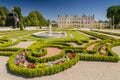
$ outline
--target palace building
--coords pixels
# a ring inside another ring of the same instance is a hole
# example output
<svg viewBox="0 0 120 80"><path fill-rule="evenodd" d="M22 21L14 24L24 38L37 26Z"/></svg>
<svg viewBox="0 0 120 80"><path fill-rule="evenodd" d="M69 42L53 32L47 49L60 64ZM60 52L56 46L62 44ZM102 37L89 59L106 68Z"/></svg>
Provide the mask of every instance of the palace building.
<svg viewBox="0 0 120 80"><path fill-rule="evenodd" d="M76 28L74 27L81 28L89 28L93 27L95 22L94 15L90 16L91 15L87 16L86 15L80 16L69 16L65 15L67 16L58 16L58 27L61 28Z"/></svg>

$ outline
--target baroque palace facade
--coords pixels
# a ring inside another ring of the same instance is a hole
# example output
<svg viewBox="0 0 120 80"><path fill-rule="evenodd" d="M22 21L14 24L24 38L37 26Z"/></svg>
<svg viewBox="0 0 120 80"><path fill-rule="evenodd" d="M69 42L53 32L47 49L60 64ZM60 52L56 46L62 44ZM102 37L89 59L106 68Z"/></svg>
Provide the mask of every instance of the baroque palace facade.
<svg viewBox="0 0 120 80"><path fill-rule="evenodd" d="M67 16L58 16L58 28L104 28L112 25L111 24L110 22L103 22L105 21L101 22L96 22L94 18L94 15L90 16L91 15L87 16L86 15L80 16L69 16L65 15Z"/></svg>
<svg viewBox="0 0 120 80"><path fill-rule="evenodd" d="M67 16L58 16L58 27L61 28L71 28L75 27L86 28L91 28L89 27L94 26L95 21L94 16L95 15L89 16L91 15L87 16L86 15L80 16L69 16L65 15Z"/></svg>

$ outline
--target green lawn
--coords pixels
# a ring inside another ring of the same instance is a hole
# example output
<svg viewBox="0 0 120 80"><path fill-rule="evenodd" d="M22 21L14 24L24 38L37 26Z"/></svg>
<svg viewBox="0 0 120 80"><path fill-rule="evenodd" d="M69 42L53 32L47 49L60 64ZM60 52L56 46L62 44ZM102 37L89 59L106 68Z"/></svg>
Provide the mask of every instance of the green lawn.
<svg viewBox="0 0 120 80"><path fill-rule="evenodd" d="M13 31L2 31L0 32L0 36L9 38L10 39L18 39L31 40L40 40L40 39L49 41L50 40L56 40L53 38L54 39L50 38L38 38L31 36L31 34L37 32L41 30L29 30L31 31L26 30L22 31L16 30ZM71 34L73 37L74 38L78 40L79 38L79 40L88 39L89 37L83 34L82 34L78 31L63 31L67 33L67 37L65 38L61 38L64 39L71 39Z"/></svg>

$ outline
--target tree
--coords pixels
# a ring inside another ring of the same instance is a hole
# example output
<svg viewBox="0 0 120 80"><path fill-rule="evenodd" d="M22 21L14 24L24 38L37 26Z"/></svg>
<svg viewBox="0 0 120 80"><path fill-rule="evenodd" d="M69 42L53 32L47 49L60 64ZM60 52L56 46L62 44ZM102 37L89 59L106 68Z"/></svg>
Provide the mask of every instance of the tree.
<svg viewBox="0 0 120 80"><path fill-rule="evenodd" d="M6 16L6 18L9 12L9 10L5 7L3 6L2 8L4 12L4 13Z"/></svg>
<svg viewBox="0 0 120 80"><path fill-rule="evenodd" d="M22 21L22 17L21 8L19 7L14 6L14 10L18 15L20 21Z"/></svg>
<svg viewBox="0 0 120 80"><path fill-rule="evenodd" d="M24 22L22 14L21 9L20 7L14 6L14 10L18 15L18 16L20 23L20 30L23 30L24 28Z"/></svg>
<svg viewBox="0 0 120 80"><path fill-rule="evenodd" d="M0 7L0 26L4 26L5 24L6 18L9 12L7 8L5 7Z"/></svg>
<svg viewBox="0 0 120 80"><path fill-rule="evenodd" d="M120 23L120 6L111 6L107 9L107 18L110 18L112 22L112 24L113 24L116 26ZM113 22L115 22L113 23ZM114 20L114 21L113 21Z"/></svg>
<svg viewBox="0 0 120 80"><path fill-rule="evenodd" d="M44 26L46 26L48 23L48 21L44 18L40 12L35 10L36 11L31 11L28 16L24 18L24 21L27 23L24 23L28 25L26 26L41 26L39 27Z"/></svg>
<svg viewBox="0 0 120 80"><path fill-rule="evenodd" d="M30 26L36 26L36 29L38 25L39 27L39 21L35 12L33 11L29 13L28 18L31 22Z"/></svg>
<svg viewBox="0 0 120 80"><path fill-rule="evenodd" d="M39 26L46 26L47 21L46 20L43 16L39 11L34 11L37 16L39 22Z"/></svg>
<svg viewBox="0 0 120 80"><path fill-rule="evenodd" d="M46 26L49 26L50 22L50 20L47 20L46 22Z"/></svg>

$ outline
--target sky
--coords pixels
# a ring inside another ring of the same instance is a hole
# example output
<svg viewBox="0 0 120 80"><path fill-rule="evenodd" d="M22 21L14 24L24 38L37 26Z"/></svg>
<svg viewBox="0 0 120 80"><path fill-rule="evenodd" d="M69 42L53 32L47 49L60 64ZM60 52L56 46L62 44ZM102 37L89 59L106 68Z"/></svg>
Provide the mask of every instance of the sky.
<svg viewBox="0 0 120 80"><path fill-rule="evenodd" d="M41 13L42 13L42 14L46 19L55 20L57 21L58 17L58 15L67 15L71 16L72 15L76 15L81 16L85 14L86 15L93 15L93 14L95 15L95 19L96 21L103 20L107 20L106 16L107 10L109 6L120 5L120 0L0 0L0 6L4 6L8 8L10 12L12 6L17 6L21 7L23 16L27 16L28 15L30 11L37 10Z"/></svg>

